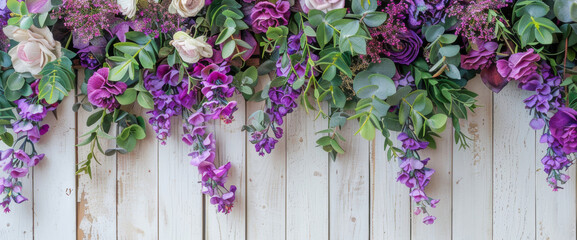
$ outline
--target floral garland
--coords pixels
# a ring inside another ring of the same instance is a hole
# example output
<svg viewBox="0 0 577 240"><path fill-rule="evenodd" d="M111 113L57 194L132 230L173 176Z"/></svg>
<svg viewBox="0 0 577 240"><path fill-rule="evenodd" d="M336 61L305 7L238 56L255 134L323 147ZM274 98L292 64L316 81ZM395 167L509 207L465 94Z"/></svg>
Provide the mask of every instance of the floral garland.
<svg viewBox="0 0 577 240"><path fill-rule="evenodd" d="M0 179L1 206L8 212L10 203L26 201L20 179L45 157L33 147L48 130L41 122L76 85L75 69L84 71L85 79L79 87L84 96L74 106L75 111L83 110L93 112L86 123L93 128L82 136L83 140L79 145L89 145L91 151L78 166L78 173L90 174L97 151L108 155L129 153L145 136L146 122L143 116L127 111L126 105L138 105L147 110L148 121L162 145L170 135L172 117L184 117L182 141L194 150L188 155L201 176L202 191L223 214L232 211L237 187L226 184L230 162L219 167L215 163L215 139L205 126L213 120L233 122L237 103L229 99L241 94L247 101L264 101L265 109L252 113L249 124L243 127L260 156L271 153L284 133L282 127L286 116L300 106L328 121L328 128L319 132L318 144L333 160L346 151L339 144L346 139L338 131L349 120L359 121L358 134L368 140L374 139L379 131L386 140L384 147L390 159L398 159L400 170L396 181L407 186L416 205L415 214L424 213L423 223L432 224L436 218L428 213L427 207L434 208L440 201L427 195L425 190L435 171L425 166L432 159L420 157L419 151L435 145L434 137L445 130L448 120L452 121L455 139L462 147L468 147L468 137L461 132L459 121L477 107L474 93L464 87L478 72L486 86L497 92L514 79L520 88L534 93L523 101L533 117L530 127L543 132L541 142L549 146L542 160L549 184L556 191L570 178L565 172L575 161L577 149L577 78L574 70L577 53L577 3L573 0L429 0L381 1L359 0L162 0L9 0L0 2L0 49L0 139L11 148L0 152L0 164L7 175ZM116 140L116 148L101 149L101 138ZM396 132L402 147L396 147L390 131ZM270 80L258 77L268 75Z"/></svg>

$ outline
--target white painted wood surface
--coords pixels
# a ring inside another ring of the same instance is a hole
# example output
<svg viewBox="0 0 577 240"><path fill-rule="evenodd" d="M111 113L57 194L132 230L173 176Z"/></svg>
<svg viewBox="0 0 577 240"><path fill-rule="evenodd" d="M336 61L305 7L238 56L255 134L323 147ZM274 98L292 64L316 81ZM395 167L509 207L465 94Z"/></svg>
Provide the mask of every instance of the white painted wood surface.
<svg viewBox="0 0 577 240"><path fill-rule="evenodd" d="M430 196L442 199L437 208L430 211L438 218L432 227L421 224L422 216L413 216L408 190L396 181L398 162L387 160L382 147L384 139L380 136L373 142L362 140L360 136L352 136L358 124L352 121L341 131L348 139L343 145L347 153L333 162L316 146L315 132L327 126L324 120L311 121L315 116L300 109L286 118L284 139L278 143L274 153L266 157L259 157L240 128L252 112L262 108L262 103L240 103L235 122L227 126L216 122L213 126L218 143L218 162L232 161L229 182L239 186L235 209L228 216L216 214L216 209L201 195L196 169L189 165L188 147L181 143L179 121L173 120L172 137L164 147L159 144L149 128L149 136L132 154L100 158L102 165L94 166L92 181L86 176L74 176L74 164L86 155L87 147L74 148L75 137L86 131L84 124L88 114L80 112L76 114L71 111L72 98L68 98L58 110L58 122L50 115L51 130L41 141L38 148L48 156L25 180L24 194L31 200L21 205L12 205L12 213L0 216L0 239L257 239L346 239L399 240L410 239L546 239L555 240L576 239L577 194L575 166L570 172L572 178L565 188L555 193L547 186L540 161L545 147L538 143L540 135L527 126L531 118L521 102L528 95L511 84L499 94L491 94L478 79L467 87L480 94L479 103L482 107L461 124L464 133L473 138L469 150L459 150L448 131L438 143L438 149L427 151L423 156L432 158L430 164L437 170L427 191Z"/></svg>

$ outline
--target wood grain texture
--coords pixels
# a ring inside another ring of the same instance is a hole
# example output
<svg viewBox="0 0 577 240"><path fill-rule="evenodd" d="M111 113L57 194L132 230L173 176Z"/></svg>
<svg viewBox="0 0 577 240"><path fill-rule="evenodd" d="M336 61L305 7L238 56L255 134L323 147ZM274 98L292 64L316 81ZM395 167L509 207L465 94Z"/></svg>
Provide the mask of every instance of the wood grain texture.
<svg viewBox="0 0 577 240"><path fill-rule="evenodd" d="M234 184L237 188L234 206L232 212L226 215L218 212L216 206L210 204L210 199L206 198L206 213L205 217L206 225L206 240L231 239L241 240L246 238L246 192L247 188L246 183L246 132L240 130L245 123L246 113L246 107L244 99L240 96L236 96L233 100L237 101L238 110L234 114L234 120L231 124L226 124L221 121L217 120L214 125L217 151L216 156L216 162L219 167L229 162L232 164L228 174L227 187Z"/></svg>
<svg viewBox="0 0 577 240"><path fill-rule="evenodd" d="M370 189L371 202L370 205L371 218L370 229L370 240L393 239L397 239L401 240L410 239L411 229L411 199L409 196L409 189L403 184L396 181L399 169L398 160L394 158L389 160L387 158L387 154L383 148L385 139L381 134L377 134L375 141L371 142ZM396 140L397 133L392 132L391 139Z"/></svg>
<svg viewBox="0 0 577 240"><path fill-rule="evenodd" d="M287 161L287 208L286 212L287 216L287 239L291 240L312 239L319 240L328 239L329 227L329 161L328 154L319 147L316 147L316 140L323 135L314 133L328 128L327 120L320 118L315 121L317 111L312 110L307 114L304 108L299 108L287 117L287 132L286 136L287 140Z"/></svg>
<svg viewBox="0 0 577 240"><path fill-rule="evenodd" d="M275 149L271 153L264 156L259 156L253 144L247 141L246 148L247 180L248 180L246 189L247 209L246 221L247 227L246 239L270 239L281 240L285 239L286 228L286 142L286 138L282 138L276 145ZM265 105L261 102L249 102L247 105L247 117L257 110L263 110Z"/></svg>
<svg viewBox="0 0 577 240"><path fill-rule="evenodd" d="M541 162L542 157L545 156L547 149L547 144L540 143L541 131L537 131L536 138L536 149L535 166L537 170L535 174L536 208L536 239L543 240L566 239L577 239L576 232L577 224L576 214L577 210L576 205L577 201L576 196L576 187L575 180L577 177L577 167L571 166L567 173L571 178L566 184L562 186L564 189L553 192L546 179L547 175L543 170L543 165Z"/></svg>
<svg viewBox="0 0 577 240"><path fill-rule="evenodd" d="M33 205L34 201L33 186L33 169L31 169L26 177L20 179L23 185L22 190L22 195L29 199L21 204L15 204L14 202L10 205L11 213L7 214L3 212L4 208L0 207L0 237L7 239L16 239L29 240L33 239L34 234L33 229L34 220L33 217ZM0 151L10 148L0 141ZM5 177L6 173L1 171L0 176Z"/></svg>
<svg viewBox="0 0 577 240"><path fill-rule="evenodd" d="M92 159L92 178L86 174L77 176L78 185L77 204L77 239L116 239L116 173L116 156L106 156L98 151L97 147L95 150L97 162ZM88 112L83 109L79 109L77 113L77 142L82 142L85 137L79 138L84 134L96 126L86 126L86 122L89 116L97 111ZM77 147L77 163L84 161L91 150L91 144ZM112 140L100 137L99 141L103 150L115 147L115 140ZM77 86L81 86L84 78L84 71L78 71L78 82ZM117 135L114 126L110 133L113 137Z"/></svg>
<svg viewBox="0 0 577 240"><path fill-rule="evenodd" d="M72 106L74 102L74 98L70 96L65 98L56 111L57 111L58 121L50 112L43 123L50 124L50 131L45 135L41 139L36 145L37 152L47 154L43 161L38 165L34 167L34 239L72 239L76 238L76 149L76 115L72 110Z"/></svg>
<svg viewBox="0 0 577 240"><path fill-rule="evenodd" d="M158 230L158 142L151 127L147 125L146 138L140 141L132 152L127 154L122 154L117 156L118 166L117 188L118 188L117 218L118 226L118 239L156 239L159 237ZM129 112L140 114L148 122L147 110L136 107Z"/></svg>
<svg viewBox="0 0 577 240"><path fill-rule="evenodd" d="M187 156L192 151L192 147L186 144L181 141L183 132L182 123L183 120L178 117L172 117L171 135L167 140L165 145L159 144L158 155L158 183L159 237L167 239L183 239L198 240L203 239L203 233L204 229L203 220L203 196L201 192L200 176L196 167L190 164L191 157ZM152 135L150 137L154 138L156 136Z"/></svg>
<svg viewBox="0 0 577 240"><path fill-rule="evenodd" d="M369 194L370 183L369 160L369 141L365 140L359 135L353 136L359 126L358 121L348 121L340 133L348 140L341 145L346 153L338 156L337 160L330 163L330 239L334 240L369 239L369 225L370 211L369 207L370 201Z"/></svg>
<svg viewBox="0 0 577 240"><path fill-rule="evenodd" d="M516 84L509 84L506 88L494 96L493 117L494 115L493 168L493 239L535 239L535 135L535 131L529 127L530 116L522 100L531 94L527 92L516 88Z"/></svg>
<svg viewBox="0 0 577 240"><path fill-rule="evenodd" d="M436 138L437 149L428 149L420 152L421 158L431 158L426 167L436 169L429 184L425 189L426 194L430 197L440 200L436 208L427 208L431 215L438 217L433 225L426 225L422 223L424 215L412 215L411 222L412 239L450 239L452 232L452 166L453 141L452 134L452 124L447 122L446 131L440 134L441 138ZM412 210L415 210L415 205L412 201Z"/></svg>
<svg viewBox="0 0 577 240"><path fill-rule="evenodd" d="M491 239L492 235L492 218L493 152L493 129L492 101L493 95L491 91L485 87L480 78L476 78L469 81L466 87L470 90L479 94L477 98L477 105L481 105L473 113L469 112L468 116L468 120L461 121L461 131L467 136L471 138L468 142L470 147L466 149L462 149L458 144L453 144L453 179L452 183L453 189L453 213L453 239L459 239L482 240Z"/></svg>

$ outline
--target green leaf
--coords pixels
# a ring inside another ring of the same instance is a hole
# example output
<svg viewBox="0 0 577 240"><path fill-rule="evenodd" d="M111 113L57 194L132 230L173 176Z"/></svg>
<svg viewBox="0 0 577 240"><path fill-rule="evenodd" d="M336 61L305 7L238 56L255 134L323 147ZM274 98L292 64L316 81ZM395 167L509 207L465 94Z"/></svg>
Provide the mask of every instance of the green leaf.
<svg viewBox="0 0 577 240"><path fill-rule="evenodd" d="M228 41L223 47L222 51L222 55L223 59L225 59L231 56L234 52L236 44L235 41Z"/></svg>
<svg viewBox="0 0 577 240"><path fill-rule="evenodd" d="M8 77L7 82L8 89L15 91L22 89L22 88L26 82L25 78L19 73L15 72Z"/></svg>
<svg viewBox="0 0 577 240"><path fill-rule="evenodd" d="M443 132L446 126L447 120L448 119L446 115L442 114L436 114L427 120L427 124L435 133L439 133Z"/></svg>
<svg viewBox="0 0 577 240"><path fill-rule="evenodd" d="M140 92L138 95L137 100L138 104L144 108L149 109L153 109L154 107L154 102L153 98L151 94L147 92Z"/></svg>
<svg viewBox="0 0 577 240"><path fill-rule="evenodd" d="M102 119L104 111L105 110L101 110L92 114L88 117L86 122L86 126L91 126L97 122Z"/></svg>
<svg viewBox="0 0 577 240"><path fill-rule="evenodd" d="M381 99L385 99L392 95L396 92L396 88L394 82L387 76L380 74L370 74L365 71L358 74L355 78L353 82L353 87L356 92L359 98L369 98L373 96Z"/></svg>
<svg viewBox="0 0 577 240"><path fill-rule="evenodd" d="M439 53L443 56L448 57L452 57L457 55L458 53L459 55L460 47L459 45L450 45L448 46L442 47L439 49Z"/></svg>
<svg viewBox="0 0 577 240"><path fill-rule="evenodd" d="M386 13L382 12L370 12L366 14L363 20L366 25L370 27L377 27L381 25L386 21L388 16Z"/></svg>
<svg viewBox="0 0 577 240"><path fill-rule="evenodd" d="M342 148L338 143L336 140L332 139L331 138L330 144L335 151L340 154L344 154L345 152Z"/></svg>
<svg viewBox="0 0 577 240"><path fill-rule="evenodd" d="M14 142L14 138L13 135L7 132L6 132L1 135L0 134L0 138L5 145L9 146L13 146Z"/></svg>
<svg viewBox="0 0 577 240"><path fill-rule="evenodd" d="M370 141L374 139L376 135L375 130L375 128L370 121L370 120L366 119L368 120L363 120L366 121L366 125L365 123L360 130L360 133L363 138Z"/></svg>
<svg viewBox="0 0 577 240"><path fill-rule="evenodd" d="M33 22L34 22L32 17L27 16L23 16L21 19L20 24L20 28L24 29L28 29L32 26Z"/></svg>
<svg viewBox="0 0 577 240"><path fill-rule="evenodd" d="M141 48L141 46L135 43L131 42L120 42L114 44L114 48L122 52L132 56L133 55L135 55Z"/></svg>
<svg viewBox="0 0 577 240"><path fill-rule="evenodd" d="M140 51L138 55L139 59L140 62L144 69L153 69L155 64L155 62L151 56L147 51Z"/></svg>
<svg viewBox="0 0 577 240"><path fill-rule="evenodd" d="M137 92L136 89L132 88L128 88L123 94L116 96L116 98L121 105L126 105L131 104L135 101L136 101L137 96Z"/></svg>
<svg viewBox="0 0 577 240"><path fill-rule="evenodd" d="M429 42L434 42L438 38L444 33L445 29L443 26L439 25L434 25L428 28L427 29L425 33L426 40Z"/></svg>

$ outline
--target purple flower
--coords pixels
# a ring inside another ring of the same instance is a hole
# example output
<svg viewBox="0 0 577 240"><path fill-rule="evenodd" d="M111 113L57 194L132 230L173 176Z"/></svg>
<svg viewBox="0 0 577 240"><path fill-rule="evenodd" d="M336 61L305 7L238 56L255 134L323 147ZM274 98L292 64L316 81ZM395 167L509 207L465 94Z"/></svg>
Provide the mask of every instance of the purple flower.
<svg viewBox="0 0 577 240"><path fill-rule="evenodd" d="M510 56L508 60L497 60L497 69L500 75L505 78L517 80L523 83L527 82L526 81L526 77L537 71L537 67L536 63L540 60L540 56L538 54L534 53L532 48L525 52L516 53Z"/></svg>
<svg viewBox="0 0 577 240"><path fill-rule="evenodd" d="M23 202L29 200L20 194L17 195L13 197L13 198L16 203L19 204Z"/></svg>
<svg viewBox="0 0 577 240"><path fill-rule="evenodd" d="M21 99L14 101L17 105L19 109L19 114L22 118L33 121L39 122L43 120L46 116L47 114L47 109L43 106L38 104L30 103L25 99Z"/></svg>
<svg viewBox="0 0 577 240"><path fill-rule="evenodd" d="M400 168L407 172L410 172L415 170L419 170L423 168L424 166L423 161L422 163L419 159L411 158L405 158L400 165Z"/></svg>
<svg viewBox="0 0 577 240"><path fill-rule="evenodd" d="M10 176L14 178L20 178L25 177L28 173L28 168L12 168L10 171Z"/></svg>
<svg viewBox="0 0 577 240"><path fill-rule="evenodd" d="M405 34L401 35L398 37L400 41L398 45L399 46L385 45L386 50L389 54L389 58L396 63L403 64L407 65L411 63L417 58L423 43L421 38L412 30L408 30Z"/></svg>
<svg viewBox="0 0 577 240"><path fill-rule="evenodd" d="M551 134L560 144L564 153L569 154L577 152L577 111L573 109L564 107L558 109L558 112L551 118L549 123L550 125Z"/></svg>
<svg viewBox="0 0 577 240"><path fill-rule="evenodd" d="M487 42L481 45L480 45L478 50L471 50L467 55L461 55L461 64L462 68L472 70L476 70L488 68L492 64L495 57L495 53L499 45L495 42Z"/></svg>
<svg viewBox="0 0 577 240"><path fill-rule="evenodd" d="M432 216L428 216L423 219L423 223L428 225L433 224L436 219L436 217Z"/></svg>
<svg viewBox="0 0 577 240"><path fill-rule="evenodd" d="M405 133L400 133L397 138L398 140L402 142L402 146L404 149L413 150L413 151L427 148L427 147L429 143L427 142L422 142L415 139L411 138Z"/></svg>
<svg viewBox="0 0 577 240"><path fill-rule="evenodd" d="M94 70L101 66L101 62L104 58L105 50L107 43L106 39L103 37L98 37L90 40L90 45L78 51L78 55L80 60L81 65L86 68Z"/></svg>
<svg viewBox="0 0 577 240"><path fill-rule="evenodd" d="M105 108L111 111L120 106L120 105L114 96L121 95L127 89L127 85L123 82L112 82L108 80L109 68L101 68L90 77L88 81L87 91L88 93L88 100L94 105L98 107Z"/></svg>
<svg viewBox="0 0 577 240"><path fill-rule="evenodd" d="M416 188L418 189L415 189L409 194L412 198L413 196L414 201L418 203L424 200L427 200L428 198L424 192L420 189Z"/></svg>
<svg viewBox="0 0 577 240"><path fill-rule="evenodd" d="M444 20L445 14L445 6L448 0L406 0L409 6L408 13L409 20L408 22L412 29L420 28L423 24L428 23L434 25Z"/></svg>
<svg viewBox="0 0 577 240"><path fill-rule="evenodd" d="M264 33L271 27L283 26L288 24L288 20L290 16L290 3L286 1L280 0L275 4L267 1L262 1L258 3L253 7L252 12L250 16L252 25L255 33Z"/></svg>
<svg viewBox="0 0 577 240"><path fill-rule="evenodd" d="M235 89L228 85L231 84L233 80L233 77L222 73L217 71L210 73L210 74L206 80L202 82L203 86L204 86L201 91L206 97L210 100L214 99L215 97L224 98L232 97ZM219 96L215 96L216 93Z"/></svg>

